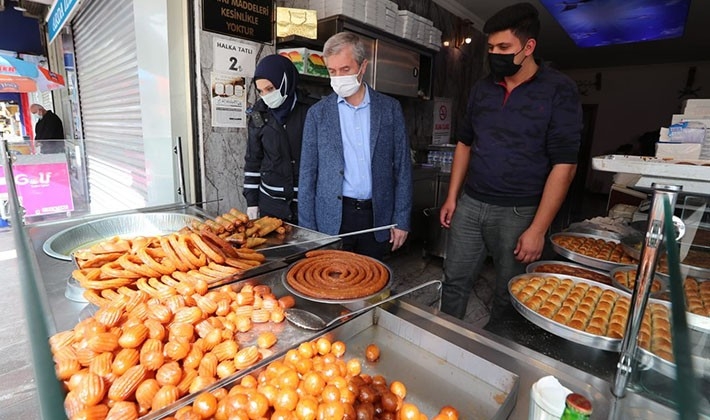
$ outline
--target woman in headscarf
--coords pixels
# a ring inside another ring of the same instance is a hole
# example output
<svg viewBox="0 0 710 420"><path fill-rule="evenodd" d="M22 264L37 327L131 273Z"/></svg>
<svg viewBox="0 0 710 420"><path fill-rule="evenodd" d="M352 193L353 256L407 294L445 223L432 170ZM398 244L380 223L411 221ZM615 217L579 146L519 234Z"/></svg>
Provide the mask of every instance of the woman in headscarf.
<svg viewBox="0 0 710 420"><path fill-rule="evenodd" d="M291 223L297 224L297 202L298 180L303 126L309 105L296 94L298 75L296 68L288 58L275 54L264 57L256 66L254 80L260 98L251 111L248 124L249 136L245 161L245 177L243 193L247 201L247 213L251 219L266 215L280 218Z"/></svg>

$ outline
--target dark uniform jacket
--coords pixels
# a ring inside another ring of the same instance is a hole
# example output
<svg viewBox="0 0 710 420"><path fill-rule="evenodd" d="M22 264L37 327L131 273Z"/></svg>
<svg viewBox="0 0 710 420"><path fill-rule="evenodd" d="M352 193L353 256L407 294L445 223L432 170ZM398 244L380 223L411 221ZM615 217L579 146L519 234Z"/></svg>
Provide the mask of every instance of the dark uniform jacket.
<svg viewBox="0 0 710 420"><path fill-rule="evenodd" d="M297 196L302 136L305 119L310 104L302 100L299 96L284 126L280 125L260 98L255 105L249 117L248 129L249 135L245 163L245 176L243 193L249 206L259 206L261 216L268 215L278 217L292 223L297 223Z"/></svg>

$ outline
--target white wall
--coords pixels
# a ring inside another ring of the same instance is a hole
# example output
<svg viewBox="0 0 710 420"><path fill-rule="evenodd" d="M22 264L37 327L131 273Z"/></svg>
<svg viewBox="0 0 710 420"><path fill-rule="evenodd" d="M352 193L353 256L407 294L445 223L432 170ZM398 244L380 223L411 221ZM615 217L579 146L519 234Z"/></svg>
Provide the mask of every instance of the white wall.
<svg viewBox="0 0 710 420"><path fill-rule="evenodd" d="M597 104L598 108L591 154L595 156L612 152L619 146L626 143L632 143L636 149L638 145L636 140L641 134L670 124L672 114L681 112L682 100L679 96L681 90L685 87L689 68L697 67L693 88L701 88L698 92L698 98L710 98L710 61L620 67L571 70L563 71L576 81L593 81L597 72L602 74L601 90L597 91L594 87L589 87L587 94L582 96L582 102L586 104ZM608 192L611 181L611 175L593 171L587 177L587 188L597 192Z"/></svg>

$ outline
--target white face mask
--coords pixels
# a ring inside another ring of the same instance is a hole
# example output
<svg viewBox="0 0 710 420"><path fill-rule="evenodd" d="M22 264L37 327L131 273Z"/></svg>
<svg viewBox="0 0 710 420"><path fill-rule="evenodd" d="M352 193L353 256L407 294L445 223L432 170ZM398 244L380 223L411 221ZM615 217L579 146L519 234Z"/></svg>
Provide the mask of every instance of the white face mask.
<svg viewBox="0 0 710 420"><path fill-rule="evenodd" d="M282 95L281 94L279 88L265 95L262 95L261 98L264 102L269 108L274 109L278 108L282 104L283 104L287 97Z"/></svg>
<svg viewBox="0 0 710 420"><path fill-rule="evenodd" d="M264 95L261 95L261 98L267 106L271 109L275 109L282 105L286 99L287 99L288 95L282 95L281 91L284 85L288 85L288 81L284 73L280 87ZM288 91L288 86L286 86L285 91Z"/></svg>
<svg viewBox="0 0 710 420"><path fill-rule="evenodd" d="M336 94L343 98L347 98L351 96L357 92L361 85L361 83L358 78L360 72L352 75L338 76L330 76L330 83L332 88Z"/></svg>

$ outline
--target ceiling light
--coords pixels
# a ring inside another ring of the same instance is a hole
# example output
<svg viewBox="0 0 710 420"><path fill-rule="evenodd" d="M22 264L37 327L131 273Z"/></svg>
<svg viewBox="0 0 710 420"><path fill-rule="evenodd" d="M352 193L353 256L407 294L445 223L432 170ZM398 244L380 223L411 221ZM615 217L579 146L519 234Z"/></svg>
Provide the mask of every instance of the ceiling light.
<svg viewBox="0 0 710 420"><path fill-rule="evenodd" d="M691 0L678 0L668 1L646 0L625 1L605 0L541 0L542 4L567 33L577 46L582 48L677 38L683 36L688 18Z"/></svg>
<svg viewBox="0 0 710 420"><path fill-rule="evenodd" d="M473 40L469 37L466 37L464 41L466 44L470 44L472 41Z"/></svg>
<svg viewBox="0 0 710 420"><path fill-rule="evenodd" d="M450 44L450 42L448 41L444 41L443 44L443 46L448 47Z"/></svg>

